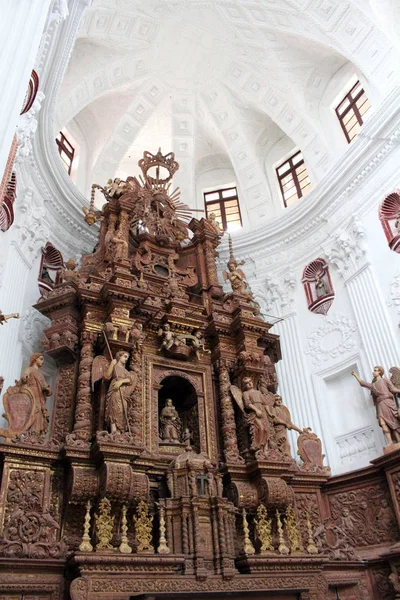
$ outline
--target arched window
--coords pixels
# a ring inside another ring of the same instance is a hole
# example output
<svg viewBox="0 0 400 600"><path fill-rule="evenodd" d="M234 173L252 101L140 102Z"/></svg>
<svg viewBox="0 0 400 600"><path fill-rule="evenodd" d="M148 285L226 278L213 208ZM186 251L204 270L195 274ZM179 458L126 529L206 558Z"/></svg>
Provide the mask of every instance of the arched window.
<svg viewBox="0 0 400 600"><path fill-rule="evenodd" d="M384 199L379 208L379 217L388 242L389 248L395 252L400 253L400 191L397 191L390 194Z"/></svg>
<svg viewBox="0 0 400 600"><path fill-rule="evenodd" d="M296 201L311 191L311 183L301 151L298 151L277 167L276 172L280 187L285 207L291 206Z"/></svg>
<svg viewBox="0 0 400 600"><path fill-rule="evenodd" d="M234 185L232 187L205 192L204 193L205 210L207 218L213 213L222 230L225 231L232 231L241 227L242 227L242 222L238 196L237 189Z"/></svg>
<svg viewBox="0 0 400 600"><path fill-rule="evenodd" d="M54 286L56 284L60 283L61 279L60 272L64 265L62 254L48 241L42 251L42 257L39 271L38 282L41 295L45 296Z"/></svg>
<svg viewBox="0 0 400 600"><path fill-rule="evenodd" d="M336 108L336 113L347 141L349 143L357 136L365 120L365 115L371 106L368 98L359 80L356 83L344 97Z"/></svg>
<svg viewBox="0 0 400 600"><path fill-rule="evenodd" d="M319 314L326 315L334 299L334 293L330 277L328 265L323 259L317 258L306 266L303 273L302 281L306 295L308 305L308 309L312 312Z"/></svg>

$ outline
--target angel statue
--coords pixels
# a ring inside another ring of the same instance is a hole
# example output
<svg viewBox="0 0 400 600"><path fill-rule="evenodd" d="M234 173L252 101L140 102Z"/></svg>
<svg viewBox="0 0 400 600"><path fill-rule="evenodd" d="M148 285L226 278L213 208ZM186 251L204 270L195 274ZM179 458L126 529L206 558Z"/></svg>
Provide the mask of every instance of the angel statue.
<svg viewBox="0 0 400 600"><path fill-rule="evenodd" d="M229 234L229 248L230 252L229 259L228 264L227 262L228 271L223 271L224 282L229 280L233 292L244 295L250 295L247 290L248 286L246 281L246 277L243 271L238 267L244 264L244 261L238 262L235 258L233 254L233 249L231 236Z"/></svg>
<svg viewBox="0 0 400 600"><path fill-rule="evenodd" d="M105 356L95 356L92 367L92 387L100 379L111 380L108 392L106 398L106 404L105 419L109 426L112 434L117 431L123 433L127 431L130 433L130 429L128 417L128 404L136 388L138 376L136 372L127 370L125 366L129 358L129 353L125 351L118 351L114 360L109 363Z"/></svg>
<svg viewBox="0 0 400 600"><path fill-rule="evenodd" d="M250 426L250 430L252 439L251 449L255 451L257 455L263 456L268 447L272 435L267 408L268 404L267 399L262 392L254 388L252 379L249 377L244 377L242 381L243 388L242 391L236 386L232 385L230 387L231 394L239 407L245 416L247 422Z"/></svg>
<svg viewBox="0 0 400 600"><path fill-rule="evenodd" d="M158 351L166 350L170 350L177 342L176 338L175 333L171 331L170 325L167 322L163 327L158 329L158 336L162 338L162 341Z"/></svg>
<svg viewBox="0 0 400 600"><path fill-rule="evenodd" d="M190 347L197 360L201 360L201 351L204 353L210 353L210 350L205 349L205 340L200 330L195 330L193 334L187 334L177 335L174 343L179 344L186 344L189 342Z"/></svg>

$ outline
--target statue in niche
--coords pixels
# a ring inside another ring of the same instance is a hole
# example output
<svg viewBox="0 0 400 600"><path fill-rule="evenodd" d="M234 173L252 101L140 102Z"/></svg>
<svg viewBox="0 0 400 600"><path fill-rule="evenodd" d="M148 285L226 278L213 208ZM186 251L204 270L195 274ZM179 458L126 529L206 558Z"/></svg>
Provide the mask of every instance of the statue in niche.
<svg viewBox="0 0 400 600"><path fill-rule="evenodd" d="M318 299L319 298L322 297L330 293L330 291L329 287L327 283L323 278L323 274L318 274L317 277L315 284L316 295Z"/></svg>
<svg viewBox="0 0 400 600"><path fill-rule="evenodd" d="M277 449L285 455L290 457L291 453L290 443L287 438L287 430L294 430L301 434L308 430L302 430L292 423L290 413L287 407L282 404L282 397L278 394L274 394L274 405L271 407L267 407L268 414L269 414L273 423L275 435L275 440L277 445Z"/></svg>
<svg viewBox="0 0 400 600"><path fill-rule="evenodd" d="M19 381L17 381L15 386L10 386L4 395L3 401L5 410L5 416L9 425L8 429L4 429L0 430L0 434L8 439L16 435L24 434L43 435L47 433L49 421L49 416L46 406L46 398L52 394L52 391L41 372L44 360L42 353L35 353L30 358L30 364L24 371Z"/></svg>
<svg viewBox="0 0 400 600"><path fill-rule="evenodd" d="M115 260L121 260L127 258L128 252L128 245L127 241L123 237L123 232L120 228L115 234L112 239Z"/></svg>
<svg viewBox="0 0 400 600"><path fill-rule="evenodd" d="M238 406L246 416L246 420L250 427L251 436L252 440L251 447L258 455L263 456L268 447L274 445L271 439L271 429L267 405L268 401L261 391L254 388L252 379L249 377L244 377L242 381L242 391L236 386L230 386L230 391Z"/></svg>
<svg viewBox="0 0 400 600"><path fill-rule="evenodd" d="M170 443L180 443L181 433L182 427L181 420L178 413L174 407L172 399L167 399L165 406L162 410L160 415L161 433L162 441Z"/></svg>
<svg viewBox="0 0 400 600"><path fill-rule="evenodd" d="M361 386L370 390L376 409L376 414L380 427L381 427L389 445L400 442L400 418L394 394L400 393L400 389L396 388L390 380L383 377L384 373L383 367L379 366L375 366L373 370L373 378L371 383L362 380L355 371L351 373L356 379Z"/></svg>
<svg viewBox="0 0 400 600"><path fill-rule="evenodd" d="M51 396L52 391L41 372L44 361L43 354L37 353L30 356L30 366L22 373L21 382L28 387L34 398L34 411L32 423L28 430L33 433L44 434L48 431L49 415L45 405L47 397Z"/></svg>
<svg viewBox="0 0 400 600"><path fill-rule="evenodd" d="M125 351L119 351L114 359L109 363L105 356L96 356L92 365L92 387L100 379L111 380L106 399L106 404L105 419L109 426L111 433L119 432L121 433L130 432L128 416L128 406L130 402L137 385L138 377L137 372L126 369L126 364L129 358L129 353Z"/></svg>
<svg viewBox="0 0 400 600"><path fill-rule="evenodd" d="M127 370L125 367L129 357L128 352L120 351L116 353L116 358L111 361L109 368L106 374L106 379L112 378L106 400L106 408L105 417L110 426L111 434L116 431L123 432L129 431L129 423L127 415L127 407L137 385L137 373Z"/></svg>

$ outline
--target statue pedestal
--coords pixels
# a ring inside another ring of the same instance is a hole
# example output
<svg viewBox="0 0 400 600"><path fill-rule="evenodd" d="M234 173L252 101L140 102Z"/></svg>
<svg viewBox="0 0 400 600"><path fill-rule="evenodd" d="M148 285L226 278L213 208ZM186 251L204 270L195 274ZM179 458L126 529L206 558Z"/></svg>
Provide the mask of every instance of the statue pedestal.
<svg viewBox="0 0 400 600"><path fill-rule="evenodd" d="M395 451L400 449L400 442L391 444L385 446L383 450L384 454L385 455L389 454Z"/></svg>

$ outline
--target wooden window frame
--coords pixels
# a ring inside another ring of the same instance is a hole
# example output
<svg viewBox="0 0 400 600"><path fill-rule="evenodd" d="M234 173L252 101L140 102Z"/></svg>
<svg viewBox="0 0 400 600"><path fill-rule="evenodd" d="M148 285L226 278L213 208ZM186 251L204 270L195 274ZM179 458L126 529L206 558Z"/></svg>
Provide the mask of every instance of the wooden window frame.
<svg viewBox="0 0 400 600"><path fill-rule="evenodd" d="M214 211L212 208L213 206L217 206L221 214L221 226L223 231L227 231L228 222L227 221L225 207L225 203L235 200L237 201L238 210L240 222L240 226L243 226L242 220L239 200L236 186L231 186L233 187L224 188L207 192L203 192L205 207L206 218ZM230 190L235 190L235 195L228 198L223 198L223 193ZM219 197L215 200L207 201L207 195L218 193Z"/></svg>
<svg viewBox="0 0 400 600"><path fill-rule="evenodd" d="M65 135L61 132L59 132L61 139L56 138L56 141L61 160L65 163L68 168L68 174L71 175L73 161L74 159L75 150L74 148ZM69 160L69 165L64 161L62 155L62 151L66 154Z"/></svg>
<svg viewBox="0 0 400 600"><path fill-rule="evenodd" d="M361 85L360 81L358 80L348 93L344 96L340 103L337 106L335 110L336 114L346 138L346 139L349 144L356 138L358 134L352 138L351 138L344 122L346 116L350 110L353 110L355 116L360 126L364 124L363 118L357 105L358 100L365 94L368 101L368 98L364 89ZM339 113L340 108L347 99L349 102L349 106L341 113ZM353 97L353 93L355 89L360 84L361 88L357 95Z"/></svg>
<svg viewBox="0 0 400 600"><path fill-rule="evenodd" d="M296 170L301 166L306 164L302 156L302 160L295 164L294 163L294 159L300 154L302 154L301 149L294 154L286 160L279 165L276 169L276 173L280 187L281 193L285 208L288 208L287 203L285 198L282 180L290 174L292 174L293 179L297 194L297 200L304 196ZM281 169L288 162L288 168L283 174L279 174L279 169ZM307 176L309 176L307 170Z"/></svg>

